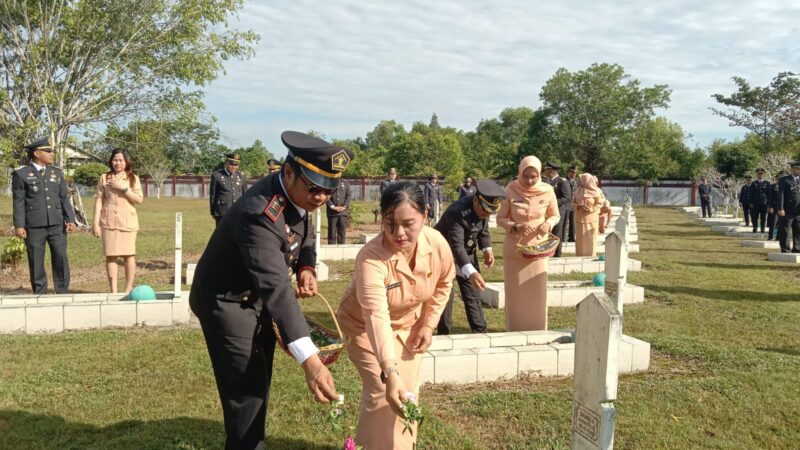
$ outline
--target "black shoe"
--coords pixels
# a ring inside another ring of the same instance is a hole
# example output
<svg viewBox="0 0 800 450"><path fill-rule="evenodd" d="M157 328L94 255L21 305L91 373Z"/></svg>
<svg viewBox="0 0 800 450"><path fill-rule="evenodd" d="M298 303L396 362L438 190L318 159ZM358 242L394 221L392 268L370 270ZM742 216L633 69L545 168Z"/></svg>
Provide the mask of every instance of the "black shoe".
<svg viewBox="0 0 800 450"><path fill-rule="evenodd" d="M792 250L791 253L796 254L800 254L800 250Z"/></svg>

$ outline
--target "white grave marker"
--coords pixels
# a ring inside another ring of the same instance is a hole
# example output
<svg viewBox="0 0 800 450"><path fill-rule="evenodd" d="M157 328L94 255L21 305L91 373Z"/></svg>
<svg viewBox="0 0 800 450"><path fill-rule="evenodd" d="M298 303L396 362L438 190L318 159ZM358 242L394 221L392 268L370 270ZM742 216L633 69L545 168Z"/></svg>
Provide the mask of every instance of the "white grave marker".
<svg viewBox="0 0 800 450"><path fill-rule="evenodd" d="M623 312L623 301L627 274L628 252L628 245L625 241L623 235L617 231L609 234L605 240L605 271L606 275L605 284L605 291L621 315Z"/></svg>
<svg viewBox="0 0 800 450"><path fill-rule="evenodd" d="M175 253L174 276L174 298L180 298L182 289L182 216L182 212L177 212L175 216Z"/></svg>
<svg viewBox="0 0 800 450"><path fill-rule="evenodd" d="M606 294L590 294L577 306L577 326L575 340L574 378L575 390L573 402L571 449L578 450L613 450L614 434L615 408L613 403L616 399L618 379L619 349L621 336L622 317Z"/></svg>

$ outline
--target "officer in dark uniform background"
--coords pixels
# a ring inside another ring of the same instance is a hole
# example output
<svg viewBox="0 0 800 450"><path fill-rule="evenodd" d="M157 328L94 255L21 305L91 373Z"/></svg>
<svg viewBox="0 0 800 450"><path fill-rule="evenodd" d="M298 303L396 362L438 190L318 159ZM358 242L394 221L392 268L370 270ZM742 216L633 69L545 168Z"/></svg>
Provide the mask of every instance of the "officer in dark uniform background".
<svg viewBox="0 0 800 450"><path fill-rule="evenodd" d="M457 188L458 199L468 196L474 195L476 191L475 181L472 177L468 176L464 178L464 182Z"/></svg>
<svg viewBox="0 0 800 450"><path fill-rule="evenodd" d="M62 170L51 166L53 159L53 148L49 138L42 138L24 147L32 163L16 168L12 175L13 219L16 236L25 240L32 291L37 295L47 295L47 276L44 265L45 241L49 244L55 292L59 294L67 293L70 281L66 233L75 230L75 213L69 199L69 192Z"/></svg>
<svg viewBox="0 0 800 450"><path fill-rule="evenodd" d="M442 207L444 199L443 193L439 184L437 175L434 174L429 177L429 182L424 185L424 194L428 219L428 223L432 226L442 213Z"/></svg>
<svg viewBox="0 0 800 450"><path fill-rule="evenodd" d="M280 136L289 151L282 171L262 178L242 197L220 221L198 263L190 295L190 307L200 321L214 371L223 410L228 449L263 449L273 357L276 340L273 324L291 353L304 370L308 386L317 401L328 402L338 398L332 377L317 355L318 350L310 338L306 322L296 298L315 295L317 291L315 237L309 218L312 212L326 203L353 155L350 150L334 146L322 140L299 132L287 131ZM297 289L292 288L292 276L297 277Z"/></svg>
<svg viewBox="0 0 800 450"><path fill-rule="evenodd" d="M698 186L698 195L700 199L701 204L702 216L704 218L708 217L708 218L712 217L711 204L711 198L712 188L708 181L707 177L703 177L700 184Z"/></svg>
<svg viewBox="0 0 800 450"><path fill-rule="evenodd" d="M564 178L560 177L559 172L560 166L548 161L545 166L545 173L554 189L561 219L551 232L561 240L555 252L554 257L560 257L561 255L563 242L568 238L567 223L568 212L572 210L571 203L573 192L569 182Z"/></svg>
<svg viewBox="0 0 800 450"><path fill-rule="evenodd" d="M281 165L279 161L275 159L268 159L267 164L268 172L269 174L273 173L278 172L280 171L282 166Z"/></svg>
<svg viewBox="0 0 800 450"><path fill-rule="evenodd" d="M241 158L239 154L227 154L225 164L223 168L214 172L211 177L210 186L210 212L217 224L225 214L233 205L247 190L247 180L245 175L238 171Z"/></svg>
<svg viewBox="0 0 800 450"><path fill-rule="evenodd" d="M339 178L336 191L330 197L326 204L326 213L328 221L328 244L345 244L346 228L349 216L349 208L351 199L350 192L350 184L342 178Z"/></svg>
<svg viewBox="0 0 800 450"><path fill-rule="evenodd" d="M448 207L435 227L447 239L453 254L456 267L456 278L465 307L467 317L472 333L486 332L487 326L483 311L480 292L484 290L486 284L480 272L476 250L481 249L483 253L484 264L490 268L494 263L494 256L492 250L487 218L498 209L502 200L506 197L505 192L498 184L491 180L477 180L475 195L465 197L455 202ZM438 334L445 335L450 333L452 322L452 306L454 296L452 292L450 298L442 314L437 328Z"/></svg>
<svg viewBox="0 0 800 450"><path fill-rule="evenodd" d="M745 177L746 183L741 187L739 195L739 203L741 207L742 205L745 224L745 226L750 226L751 213L750 208L751 203L750 192L750 186L752 182L752 178L749 174Z"/></svg>
<svg viewBox="0 0 800 450"><path fill-rule="evenodd" d="M778 218L778 236L782 253L800 253L800 161L794 161L790 163L791 167L791 172L787 175L781 178L779 182L777 203L779 208L777 212ZM790 245L788 236L790 228L793 239L792 245Z"/></svg>
<svg viewBox="0 0 800 450"><path fill-rule="evenodd" d="M778 204L778 191L780 178L786 175L785 171L781 171L773 178L773 182L770 187L768 211L767 221L768 225L768 241L777 240L777 234L776 230L778 217L777 212L780 208Z"/></svg>
<svg viewBox="0 0 800 450"><path fill-rule="evenodd" d="M396 168L391 167L387 174L387 179L381 181L379 188L380 195L382 196L384 190L392 184L397 181L397 172Z"/></svg>
<svg viewBox="0 0 800 450"><path fill-rule="evenodd" d="M753 181L750 187L749 193L751 204L751 216L754 233L758 232L758 227L760 222L760 232L764 234L769 200L770 186L770 182L764 179L765 170L761 168L756 169L757 179Z"/></svg>
<svg viewBox="0 0 800 450"><path fill-rule="evenodd" d="M568 242L575 242L575 213L570 203L569 209L567 211L567 220L565 224L568 228L567 238L568 236ZM577 181L576 177L577 171L577 167L572 166L568 168L567 175L567 181L570 187L572 193L574 193L577 188Z"/></svg>

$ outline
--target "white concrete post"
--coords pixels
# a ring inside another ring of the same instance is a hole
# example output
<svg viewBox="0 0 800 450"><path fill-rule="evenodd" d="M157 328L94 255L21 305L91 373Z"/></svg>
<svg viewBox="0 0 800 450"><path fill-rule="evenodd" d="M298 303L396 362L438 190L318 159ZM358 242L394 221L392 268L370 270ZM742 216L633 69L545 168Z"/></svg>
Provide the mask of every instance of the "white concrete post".
<svg viewBox="0 0 800 450"><path fill-rule="evenodd" d="M177 212L175 216L175 253L174 276L174 298L180 298L182 290L182 212Z"/></svg>
<svg viewBox="0 0 800 450"><path fill-rule="evenodd" d="M623 304L624 300L627 270L628 251L627 250L628 246L621 233L615 231L608 234L605 240L605 256L606 254L605 269L606 277L604 290L614 304L619 313L623 314Z"/></svg>
<svg viewBox="0 0 800 450"><path fill-rule="evenodd" d="M606 295L602 294L591 294L577 306L577 323L575 348L574 377L575 392L573 401L571 449L576 450L613 450L614 436L615 408L613 403L616 399L617 391L622 317Z"/></svg>

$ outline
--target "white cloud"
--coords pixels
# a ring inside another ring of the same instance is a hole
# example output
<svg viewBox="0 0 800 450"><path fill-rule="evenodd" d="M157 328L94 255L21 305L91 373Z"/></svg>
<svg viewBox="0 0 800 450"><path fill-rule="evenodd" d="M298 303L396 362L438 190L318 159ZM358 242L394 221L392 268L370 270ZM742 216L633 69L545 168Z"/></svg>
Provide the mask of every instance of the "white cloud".
<svg viewBox="0 0 800 450"><path fill-rule="evenodd" d="M785 1L692 1L650 2L627 0L543 2L523 1L472 2L463 1L411 2L322 2L300 0L292 2L252 1L241 12L238 27L256 30L262 37L255 57L247 61L230 61L226 66L228 73L210 86L205 97L210 111L218 117L221 130L232 145L246 145L261 138L274 153L285 154L278 135L284 129L318 130L330 137L362 137L382 119L394 119L406 124L427 119L436 111L442 124L472 130L482 118L496 117L503 108L513 106L539 107L539 90L559 67L580 71L595 62L617 62L645 85L668 84L673 90L671 108L663 114L679 123L703 145L715 138L740 135L743 131L730 128L726 120L713 116L707 107L715 105L710 94L733 92L732 75L742 76L756 84L765 84L779 72L797 68L800 3Z"/></svg>

